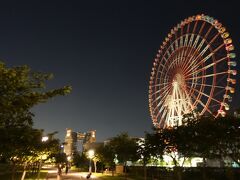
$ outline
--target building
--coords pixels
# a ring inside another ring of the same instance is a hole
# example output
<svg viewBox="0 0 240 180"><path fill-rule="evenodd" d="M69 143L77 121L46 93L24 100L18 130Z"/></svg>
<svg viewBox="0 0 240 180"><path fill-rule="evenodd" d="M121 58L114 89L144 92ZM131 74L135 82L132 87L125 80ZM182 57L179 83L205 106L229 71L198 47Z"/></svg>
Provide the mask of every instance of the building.
<svg viewBox="0 0 240 180"><path fill-rule="evenodd" d="M75 152L77 152L77 133L72 131L73 130L68 128L67 127L66 132L64 147L64 152L68 157L72 157Z"/></svg>
<svg viewBox="0 0 240 180"><path fill-rule="evenodd" d="M90 147L91 145L92 144L96 142L96 130L91 130L85 133L79 132L74 132L72 129L68 128L66 129L66 133L64 145L64 154L65 152L67 156L70 160L72 158L74 154L78 153L78 151L77 146L79 141L83 142L82 143L82 147L83 147L82 151L86 151L86 148Z"/></svg>

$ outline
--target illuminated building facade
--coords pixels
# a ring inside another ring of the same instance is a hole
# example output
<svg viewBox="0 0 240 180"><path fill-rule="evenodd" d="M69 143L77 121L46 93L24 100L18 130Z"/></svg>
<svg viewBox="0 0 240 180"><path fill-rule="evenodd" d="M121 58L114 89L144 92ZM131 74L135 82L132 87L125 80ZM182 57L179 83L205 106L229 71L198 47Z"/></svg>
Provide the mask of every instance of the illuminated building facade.
<svg viewBox="0 0 240 180"><path fill-rule="evenodd" d="M71 158L73 155L77 150L77 133L72 131L72 129L67 128L66 131L65 141L64 148L64 154L65 152L68 157L70 156Z"/></svg>
<svg viewBox="0 0 240 180"><path fill-rule="evenodd" d="M64 147L64 152L68 157L72 157L74 154L78 152L77 147L77 143L78 141L82 141L82 145L83 147L82 151L85 151L85 147L87 148L91 144L96 142L96 130L91 130L86 133L79 132L75 132L71 130L73 129L68 128L67 127L66 132Z"/></svg>

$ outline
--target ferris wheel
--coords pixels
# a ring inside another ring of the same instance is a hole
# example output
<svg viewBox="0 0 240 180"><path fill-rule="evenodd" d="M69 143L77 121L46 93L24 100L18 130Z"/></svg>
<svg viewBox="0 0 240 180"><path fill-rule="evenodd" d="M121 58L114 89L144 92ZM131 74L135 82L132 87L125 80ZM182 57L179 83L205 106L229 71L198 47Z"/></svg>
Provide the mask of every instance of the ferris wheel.
<svg viewBox="0 0 240 180"><path fill-rule="evenodd" d="M183 115L195 110L201 115L212 115L213 117L224 116L229 108L229 104L232 100L231 94L235 92L234 85L236 81L233 77L238 73L234 68L237 64L233 59L235 58L234 47L226 29L219 21L211 17L202 14L190 17L175 26L167 36L160 47L153 64L149 85L149 103L150 111L154 126L158 128L165 128L171 126L181 125L182 121Z"/></svg>

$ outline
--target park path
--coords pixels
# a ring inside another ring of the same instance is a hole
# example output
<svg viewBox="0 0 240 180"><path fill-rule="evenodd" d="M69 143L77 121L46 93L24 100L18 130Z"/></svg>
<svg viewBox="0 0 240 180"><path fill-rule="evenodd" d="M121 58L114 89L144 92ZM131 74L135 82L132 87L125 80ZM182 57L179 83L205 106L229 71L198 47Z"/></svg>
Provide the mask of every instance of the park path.
<svg viewBox="0 0 240 180"><path fill-rule="evenodd" d="M45 179L50 180L84 180L84 179L86 180L86 177L88 173L86 172L75 172L69 171L68 175L67 173L66 175L63 171L61 178L57 177L57 170L56 168L52 168L48 170L47 178ZM100 179L93 175L92 174L91 179L98 180Z"/></svg>

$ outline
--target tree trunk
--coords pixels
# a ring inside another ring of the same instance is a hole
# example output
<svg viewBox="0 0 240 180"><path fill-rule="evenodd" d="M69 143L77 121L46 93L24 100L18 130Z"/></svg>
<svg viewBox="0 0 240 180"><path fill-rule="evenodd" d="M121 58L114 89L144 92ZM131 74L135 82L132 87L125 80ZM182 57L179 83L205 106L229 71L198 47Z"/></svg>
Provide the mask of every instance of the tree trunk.
<svg viewBox="0 0 240 180"><path fill-rule="evenodd" d="M181 167L177 166L175 166L174 168L174 172L176 173L174 173L177 180L182 180L182 171Z"/></svg>
<svg viewBox="0 0 240 180"><path fill-rule="evenodd" d="M26 171L27 163L25 161L24 166L24 170L22 175L21 180L24 180L25 179Z"/></svg>
<svg viewBox="0 0 240 180"><path fill-rule="evenodd" d="M97 166L96 165L97 161L94 160L94 171L96 174L97 170Z"/></svg>
<svg viewBox="0 0 240 180"><path fill-rule="evenodd" d="M126 166L127 168L126 164L128 163L124 162L124 168L125 180L127 180L127 171Z"/></svg>
<svg viewBox="0 0 240 180"><path fill-rule="evenodd" d="M147 180L147 175L146 162L143 163L144 169L144 180Z"/></svg>
<svg viewBox="0 0 240 180"><path fill-rule="evenodd" d="M14 163L11 165L13 165L12 169L12 173L11 178L13 180L15 180L16 166L15 162L11 162Z"/></svg>
<svg viewBox="0 0 240 180"><path fill-rule="evenodd" d="M39 180L41 170L42 164L42 160L40 160L39 167L38 171L37 180Z"/></svg>
<svg viewBox="0 0 240 180"><path fill-rule="evenodd" d="M202 176L203 174L203 180L207 180L206 169L206 159L207 158L203 157L203 171Z"/></svg>
<svg viewBox="0 0 240 180"><path fill-rule="evenodd" d="M111 166L112 174L113 177L114 175L114 166Z"/></svg>

